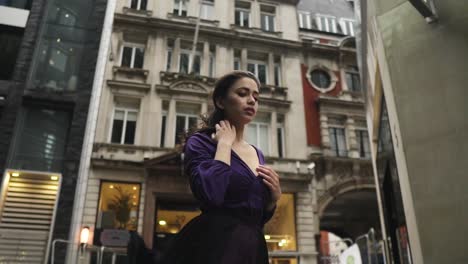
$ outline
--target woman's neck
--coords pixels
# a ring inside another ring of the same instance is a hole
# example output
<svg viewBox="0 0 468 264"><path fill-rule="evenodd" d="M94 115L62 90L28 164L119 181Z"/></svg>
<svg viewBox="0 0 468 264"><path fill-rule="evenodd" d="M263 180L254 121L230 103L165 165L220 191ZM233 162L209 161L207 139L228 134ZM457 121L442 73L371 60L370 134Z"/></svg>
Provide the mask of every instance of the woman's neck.
<svg viewBox="0 0 468 264"><path fill-rule="evenodd" d="M239 144L244 143L244 131L245 125L235 125L236 131L236 138L234 142L234 144Z"/></svg>

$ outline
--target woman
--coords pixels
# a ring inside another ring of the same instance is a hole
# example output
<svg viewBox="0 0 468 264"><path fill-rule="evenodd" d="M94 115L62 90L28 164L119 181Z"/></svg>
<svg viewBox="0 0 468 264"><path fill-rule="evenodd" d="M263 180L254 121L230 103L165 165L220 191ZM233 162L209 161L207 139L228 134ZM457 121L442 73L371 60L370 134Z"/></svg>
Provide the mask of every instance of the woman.
<svg viewBox="0 0 468 264"><path fill-rule="evenodd" d="M205 122L205 127L188 138L184 148L184 159L185 171L189 178L192 191L201 204L202 214L191 221L180 231L163 260L163 264L184 264L193 263L216 264L268 264L268 253L262 229L264 225L272 216L281 193L278 174L272 169L264 165L265 161L261 151L244 141L245 126L254 119L258 108L259 81L252 73L241 71L234 71L220 78L216 84L213 95L214 111Z"/></svg>

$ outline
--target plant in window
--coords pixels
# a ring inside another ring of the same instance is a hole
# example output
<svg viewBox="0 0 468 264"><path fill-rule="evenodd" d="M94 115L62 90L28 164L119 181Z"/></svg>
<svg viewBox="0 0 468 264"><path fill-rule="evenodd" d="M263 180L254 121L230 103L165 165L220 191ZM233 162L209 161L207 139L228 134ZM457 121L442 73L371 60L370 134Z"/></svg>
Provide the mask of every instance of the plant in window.
<svg viewBox="0 0 468 264"><path fill-rule="evenodd" d="M132 203L132 194L123 190L119 185L114 188L117 192L117 196L116 194L113 199L109 201L108 206L109 209L115 211L115 219L119 224L117 229L126 229L128 223L130 219L130 212L134 207Z"/></svg>

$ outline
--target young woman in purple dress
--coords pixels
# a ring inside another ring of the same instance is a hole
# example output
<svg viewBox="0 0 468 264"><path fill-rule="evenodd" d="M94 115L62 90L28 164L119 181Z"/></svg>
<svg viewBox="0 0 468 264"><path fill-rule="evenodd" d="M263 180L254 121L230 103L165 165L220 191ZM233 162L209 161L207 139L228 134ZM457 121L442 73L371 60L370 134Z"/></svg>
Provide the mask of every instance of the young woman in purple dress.
<svg viewBox="0 0 468 264"><path fill-rule="evenodd" d="M247 124L252 121L257 113L260 83L252 73L241 71L234 71L223 76L216 83L213 95L214 110L206 120L203 128L189 136L184 147L184 161L185 171L189 179L191 189L196 199L200 201L202 214L191 221L179 232L163 259L163 264L186 264L190 263L217 264L268 264L268 253L266 243L262 229L264 225L273 215L277 202L281 195L281 191L278 174L271 168L265 165L264 157L261 151L244 140L244 133Z"/></svg>

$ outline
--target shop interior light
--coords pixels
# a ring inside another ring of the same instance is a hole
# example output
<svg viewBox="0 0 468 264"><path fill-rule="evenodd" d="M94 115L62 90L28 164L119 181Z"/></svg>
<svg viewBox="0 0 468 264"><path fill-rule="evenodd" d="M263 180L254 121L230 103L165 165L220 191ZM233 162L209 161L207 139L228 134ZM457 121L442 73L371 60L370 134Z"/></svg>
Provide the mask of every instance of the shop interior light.
<svg viewBox="0 0 468 264"><path fill-rule="evenodd" d="M15 172L10 175L13 177L18 177L21 175L19 173Z"/></svg>
<svg viewBox="0 0 468 264"><path fill-rule="evenodd" d="M90 231L88 226L84 226L81 231L80 238L80 243L83 244L87 244L88 242L89 237L89 233Z"/></svg>
<svg viewBox="0 0 468 264"><path fill-rule="evenodd" d="M58 180L58 176L51 176L51 180L56 181Z"/></svg>
<svg viewBox="0 0 468 264"><path fill-rule="evenodd" d="M159 223L159 225L164 226L168 223L164 220L160 220Z"/></svg>
<svg viewBox="0 0 468 264"><path fill-rule="evenodd" d="M267 240L271 239L271 236L269 235L265 235L265 239Z"/></svg>

